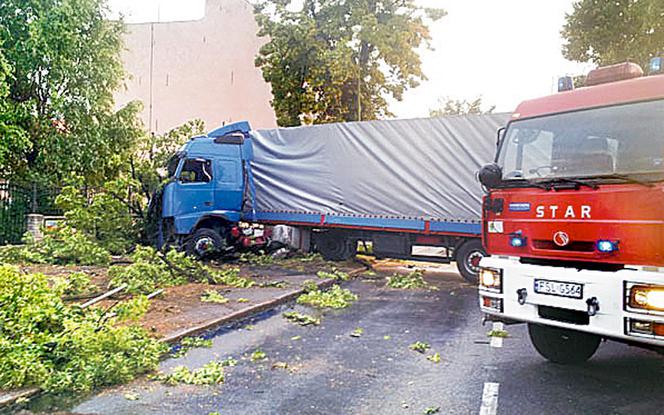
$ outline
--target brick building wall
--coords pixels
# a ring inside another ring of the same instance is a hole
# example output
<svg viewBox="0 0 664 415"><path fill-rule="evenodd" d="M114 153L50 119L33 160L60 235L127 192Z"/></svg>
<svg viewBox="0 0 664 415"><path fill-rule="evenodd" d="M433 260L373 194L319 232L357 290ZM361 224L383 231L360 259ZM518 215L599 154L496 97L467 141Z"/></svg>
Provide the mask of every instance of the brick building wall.
<svg viewBox="0 0 664 415"><path fill-rule="evenodd" d="M130 76L125 85L116 95L116 105L120 107L133 100L141 100L145 106L142 117L150 132L163 133L191 119L199 118L204 120L208 130L228 122L248 120L254 128L270 128L276 126L276 117L270 105L271 95L270 86L263 80L260 69L254 67L254 59L263 41L256 36L258 28L253 15L252 6L244 0L207 0L205 17L196 21L129 24L125 44L126 50L123 54L123 61Z"/></svg>

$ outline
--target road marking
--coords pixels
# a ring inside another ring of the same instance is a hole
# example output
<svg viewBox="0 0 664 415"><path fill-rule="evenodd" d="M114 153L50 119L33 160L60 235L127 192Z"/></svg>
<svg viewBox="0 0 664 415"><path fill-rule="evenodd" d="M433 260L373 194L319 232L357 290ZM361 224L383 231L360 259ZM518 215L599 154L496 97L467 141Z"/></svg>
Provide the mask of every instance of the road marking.
<svg viewBox="0 0 664 415"><path fill-rule="evenodd" d="M503 338L501 337L496 336L492 336L490 342L490 346L496 348L501 348L503 345ZM492 328L494 332L503 331L504 331L504 324L501 322L494 322Z"/></svg>
<svg viewBox="0 0 664 415"><path fill-rule="evenodd" d="M498 403L499 387L499 383L494 383L488 382L484 384L482 399L479 415L496 415L497 411Z"/></svg>

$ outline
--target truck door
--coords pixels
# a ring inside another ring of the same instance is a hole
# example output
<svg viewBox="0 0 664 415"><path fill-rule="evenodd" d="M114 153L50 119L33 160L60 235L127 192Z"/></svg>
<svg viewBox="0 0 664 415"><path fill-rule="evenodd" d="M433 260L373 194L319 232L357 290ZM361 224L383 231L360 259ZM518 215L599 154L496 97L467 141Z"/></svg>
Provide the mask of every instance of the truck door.
<svg viewBox="0 0 664 415"><path fill-rule="evenodd" d="M201 214L214 209L214 175L211 161L203 158L186 158L183 164L176 183L176 193L178 196L174 212L176 216Z"/></svg>
<svg viewBox="0 0 664 415"><path fill-rule="evenodd" d="M214 203L215 209L219 210L242 211L244 188L244 179L241 162L240 158L219 158L214 161L214 171L216 179L216 187L214 197Z"/></svg>

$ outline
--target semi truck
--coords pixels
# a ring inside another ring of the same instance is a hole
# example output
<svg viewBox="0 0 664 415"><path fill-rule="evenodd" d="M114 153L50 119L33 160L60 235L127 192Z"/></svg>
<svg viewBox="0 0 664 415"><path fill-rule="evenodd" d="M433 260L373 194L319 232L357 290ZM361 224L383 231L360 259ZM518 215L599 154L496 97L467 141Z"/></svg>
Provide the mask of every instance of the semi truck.
<svg viewBox="0 0 664 415"><path fill-rule="evenodd" d="M485 255L481 242L481 193L475 177L487 154L495 145L495 131L507 121L509 114L487 114L412 120L391 120L334 124L256 131L246 121L224 126L202 136L192 137L171 160L168 167L170 179L160 194L159 244L178 244L195 256L260 247L275 238L269 231L276 226L288 230L290 243L305 251L316 250L329 260L344 260L356 255L358 242L370 246L375 256L443 262L456 261L462 276L476 284L480 260ZM435 247L428 252L421 247Z"/></svg>
<svg viewBox="0 0 664 415"><path fill-rule="evenodd" d="M510 324L527 323L529 336L536 350L548 360L562 364L582 363L592 357L603 340L612 340L661 352L664 348L664 82L662 58L655 58L647 76L639 65L628 63L599 68L589 73L584 87L575 89L570 78L561 79L557 94L520 103L501 135L495 160L481 169L479 179L486 191L483 203L483 242L489 255L480 261L479 303L488 320Z"/></svg>

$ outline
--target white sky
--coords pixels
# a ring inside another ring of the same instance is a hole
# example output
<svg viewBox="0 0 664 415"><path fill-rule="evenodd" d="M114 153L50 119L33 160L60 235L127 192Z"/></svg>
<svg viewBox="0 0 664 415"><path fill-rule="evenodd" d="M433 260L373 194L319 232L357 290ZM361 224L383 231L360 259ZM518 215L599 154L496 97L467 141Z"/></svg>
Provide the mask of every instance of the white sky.
<svg viewBox="0 0 664 415"><path fill-rule="evenodd" d="M471 99L481 95L486 104L496 105L498 111L511 112L520 101L554 92L556 78L562 75L586 73L591 66L566 61L562 56L560 31L564 22L565 13L571 11L573 0L418 0L423 6L444 8L449 14L431 26L434 51L422 50L423 69L429 79L418 88L408 91L401 102L392 103L391 109L400 118L408 118L428 116L429 109L436 108L440 98ZM188 20L201 18L204 13L204 0L108 0L114 13L122 13L129 22Z"/></svg>

